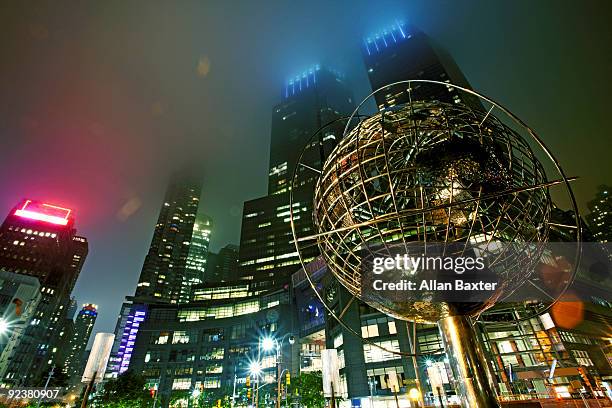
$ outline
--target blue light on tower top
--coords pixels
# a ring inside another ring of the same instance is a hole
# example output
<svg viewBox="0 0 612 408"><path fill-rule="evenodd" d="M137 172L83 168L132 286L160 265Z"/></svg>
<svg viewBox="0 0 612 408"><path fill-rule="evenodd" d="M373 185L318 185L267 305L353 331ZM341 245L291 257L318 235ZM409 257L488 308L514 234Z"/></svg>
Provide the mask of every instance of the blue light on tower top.
<svg viewBox="0 0 612 408"><path fill-rule="evenodd" d="M402 22L396 22L395 24L372 35L365 38L364 41L364 46L368 55L372 55L407 39L411 38L411 35L408 31L406 25Z"/></svg>
<svg viewBox="0 0 612 408"><path fill-rule="evenodd" d="M284 95L286 99L287 98L298 93L304 89L308 88L315 85L317 80L318 71L321 69L319 64L316 64L300 74L293 77L286 82Z"/></svg>
<svg viewBox="0 0 612 408"><path fill-rule="evenodd" d="M325 67L322 68L320 64L316 64L299 74L292 77L286 82L282 93L285 99L294 96L307 89L315 87L320 82L325 83L325 78L334 78L338 81L341 82L344 77L339 71Z"/></svg>

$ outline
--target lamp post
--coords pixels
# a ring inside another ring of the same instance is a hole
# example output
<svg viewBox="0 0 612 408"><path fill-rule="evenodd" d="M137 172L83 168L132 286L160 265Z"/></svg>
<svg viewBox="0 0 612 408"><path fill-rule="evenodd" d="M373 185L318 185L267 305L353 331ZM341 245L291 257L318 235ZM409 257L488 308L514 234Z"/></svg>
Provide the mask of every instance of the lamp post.
<svg viewBox="0 0 612 408"><path fill-rule="evenodd" d="M193 403L198 407L200 406L199 401L198 399L201 393L201 391L196 387L195 386L191 394L192 400Z"/></svg>
<svg viewBox="0 0 612 408"><path fill-rule="evenodd" d="M373 390L375 386L375 381L374 377L372 377L368 376L368 381L370 408L373 408Z"/></svg>
<svg viewBox="0 0 612 408"><path fill-rule="evenodd" d="M430 381L433 396L437 393L439 402L441 407L444 408L443 398L442 396L443 378L441 369L438 361L434 361L430 359L426 359L425 363L428 370L428 376L432 375L429 369L436 368L434 372L438 377L435 382L436 382L435 386L437 390L434 390L434 386L431 376Z"/></svg>
<svg viewBox="0 0 612 408"><path fill-rule="evenodd" d="M253 392L253 407L256 408L258 407L259 399L258 400L259 384L259 376L261 373L261 367L260 360L250 362L249 369L250 375L254 376L255 382L255 386Z"/></svg>
<svg viewBox="0 0 612 408"><path fill-rule="evenodd" d="M266 337L262 339L260 343L265 351L271 351L276 347L276 357L277 379L277 391L276 408L281 408L281 385L282 369L281 365L282 355L282 348L284 341L288 338L289 345L293 345L295 342L295 337L288 332L279 339L275 339L271 337Z"/></svg>

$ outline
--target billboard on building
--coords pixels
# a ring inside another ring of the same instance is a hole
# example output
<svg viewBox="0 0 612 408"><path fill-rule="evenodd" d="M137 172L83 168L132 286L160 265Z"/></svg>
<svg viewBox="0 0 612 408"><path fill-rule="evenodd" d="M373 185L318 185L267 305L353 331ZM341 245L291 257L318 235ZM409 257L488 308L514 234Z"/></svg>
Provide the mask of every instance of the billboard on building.
<svg viewBox="0 0 612 408"><path fill-rule="evenodd" d="M106 368L114 341L115 335L111 333L97 333L83 374L81 382L88 383L93 379L95 383L102 381Z"/></svg>

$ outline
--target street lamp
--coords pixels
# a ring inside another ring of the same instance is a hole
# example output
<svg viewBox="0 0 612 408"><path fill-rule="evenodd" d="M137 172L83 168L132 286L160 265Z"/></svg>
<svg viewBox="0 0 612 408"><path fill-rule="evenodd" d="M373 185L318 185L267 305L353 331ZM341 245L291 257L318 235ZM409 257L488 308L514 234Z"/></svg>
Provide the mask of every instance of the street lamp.
<svg viewBox="0 0 612 408"><path fill-rule="evenodd" d="M262 368L261 370L261 365L259 361L254 361L250 363L249 368L250 374L256 377L257 377L261 374Z"/></svg>
<svg viewBox="0 0 612 408"><path fill-rule="evenodd" d="M198 408L200 405L198 399L201 393L199 389L198 388L194 388L191 394L192 398L192 404L197 404Z"/></svg>
<svg viewBox="0 0 612 408"><path fill-rule="evenodd" d="M262 341L262 347L264 351L271 351L275 346L275 341L273 338L269 337L265 337Z"/></svg>
<svg viewBox="0 0 612 408"><path fill-rule="evenodd" d="M280 408L281 404L281 381L282 373L281 368L282 350L282 346L286 338L291 346L295 343L295 337L289 333L287 333L280 338L280 340L269 336L263 338L260 342L261 346L264 351L271 351L276 348L277 385L277 393L276 408Z"/></svg>
<svg viewBox="0 0 612 408"><path fill-rule="evenodd" d="M6 319L2 318L0 318L0 334L4 334L7 332L9 328L9 324Z"/></svg>
<svg viewBox="0 0 612 408"><path fill-rule="evenodd" d="M408 395L410 400L414 402L417 402L420 398L420 394L418 389L417 388L413 388L409 390L409 394Z"/></svg>

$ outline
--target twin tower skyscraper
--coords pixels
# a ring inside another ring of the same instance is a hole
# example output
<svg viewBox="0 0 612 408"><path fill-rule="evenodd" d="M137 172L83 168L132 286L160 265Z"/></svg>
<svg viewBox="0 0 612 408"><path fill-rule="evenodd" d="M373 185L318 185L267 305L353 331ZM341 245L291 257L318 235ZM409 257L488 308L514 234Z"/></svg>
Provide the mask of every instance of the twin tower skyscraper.
<svg viewBox="0 0 612 408"><path fill-rule="evenodd" d="M312 228L312 194L314 183L306 182L299 186L290 186L294 171L304 171L295 168L298 157L304 148L304 162L314 168L321 168L323 159L341 138L345 123L340 119L350 115L356 107L354 97L343 75L325 67L314 65L288 81L282 89L281 102L273 108L267 195L244 203L240 241L238 273L231 277L247 281L263 290L287 286L291 275L301 267L293 242L290 224L289 191L293 189L296 227L305 232ZM191 288L195 285L206 284L208 246L212 229L210 218L199 213L202 180L197 175L181 173L173 176L166 192L135 294L124 303L116 328L116 337L109 368L111 376L127 370L140 323L146 318L148 303L189 303ZM426 35L401 23L396 24L365 39L362 46L363 61L373 90L405 79L427 79L470 87L450 57L433 46ZM408 101L407 87L395 86L377 94L375 98L378 109L385 109ZM454 89L422 86L413 92L413 98L434 98L448 102L459 102ZM317 249L313 246L305 261L318 256ZM312 142L311 137L321 129L320 136Z"/></svg>

